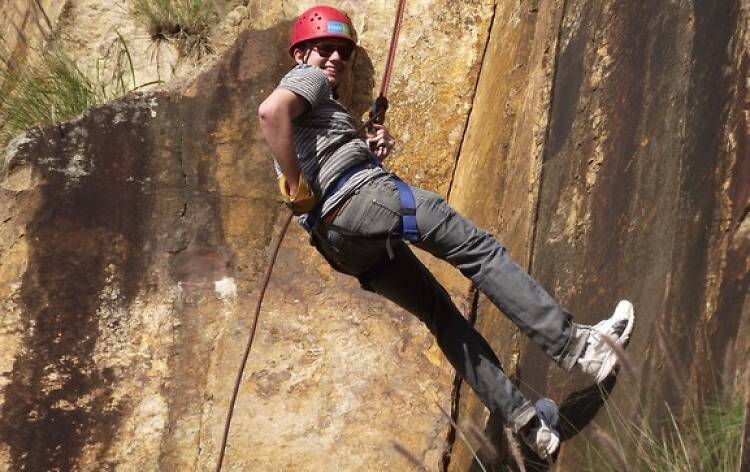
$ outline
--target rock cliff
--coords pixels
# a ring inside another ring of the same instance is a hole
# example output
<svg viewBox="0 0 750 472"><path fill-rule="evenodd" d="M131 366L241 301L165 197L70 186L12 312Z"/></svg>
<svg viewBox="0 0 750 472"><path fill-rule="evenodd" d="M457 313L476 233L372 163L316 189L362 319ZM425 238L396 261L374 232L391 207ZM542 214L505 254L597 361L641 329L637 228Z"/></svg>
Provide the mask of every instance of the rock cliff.
<svg viewBox="0 0 750 472"><path fill-rule="evenodd" d="M750 219L750 156L748 152L748 1L651 3L544 0L529 2L409 0L391 87L392 108L386 121L399 142L390 167L409 181L445 195L453 206L498 236L521 264L585 324L606 316L620 297L634 300L638 321L630 350L638 382L623 376L609 400L628 414L637 408L660 415L666 400L676 412L693 399L743 391L750 352ZM131 94L67 122L31 128L5 149L0 179L0 469L9 470L213 470L226 410L269 252L286 213L276 194L273 169L257 123L256 108L291 65L284 49L291 19L314 2L252 0L233 3L213 34L216 53L197 73L168 43L159 64L136 52L140 80L178 77L161 90ZM470 470L472 455L440 410L449 410L464 428L479 427L503 449L502 419L489 416L470 391L459 383L426 329L411 315L359 288L357 282L333 272L311 248L302 229L293 227L282 245L237 403L224 470L410 470L413 466L399 448L430 470ZM543 394L566 404L566 417L580 429L594 419L603 403L596 397L583 408L573 401L588 381L556 371L491 304L451 268L423 256L531 396ZM330 1L351 13L361 42L344 99L358 115L365 111L380 79L397 1ZM110 29L132 20L121 12L93 15L97 2L70 0L63 5L40 1L47 18L25 2L10 2L17 13L0 22L4 32L26 31L11 48L19 59L36 40L32 22L68 34L68 48L83 48L86 28ZM559 470L576 470L583 441L576 436L562 448ZM80 49L83 65L94 53Z"/></svg>

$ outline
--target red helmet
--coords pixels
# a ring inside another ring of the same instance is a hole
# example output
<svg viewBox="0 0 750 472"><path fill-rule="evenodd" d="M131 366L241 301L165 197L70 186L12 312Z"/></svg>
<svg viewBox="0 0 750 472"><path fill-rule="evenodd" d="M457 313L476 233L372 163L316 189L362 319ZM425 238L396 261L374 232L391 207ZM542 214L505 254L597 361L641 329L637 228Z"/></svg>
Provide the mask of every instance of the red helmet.
<svg viewBox="0 0 750 472"><path fill-rule="evenodd" d="M292 27L290 41L290 54L292 54L295 46L310 39L333 38L348 40L354 45L356 44L354 29L351 21L347 14L333 7L322 5L317 5L303 12L298 18Z"/></svg>

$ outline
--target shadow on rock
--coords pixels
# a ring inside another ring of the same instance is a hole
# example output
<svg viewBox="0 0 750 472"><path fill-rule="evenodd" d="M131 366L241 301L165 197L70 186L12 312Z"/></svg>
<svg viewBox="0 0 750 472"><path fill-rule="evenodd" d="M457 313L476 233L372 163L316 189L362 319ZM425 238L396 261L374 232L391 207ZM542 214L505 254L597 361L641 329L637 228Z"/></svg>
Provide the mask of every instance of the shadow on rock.
<svg viewBox="0 0 750 472"><path fill-rule="evenodd" d="M584 428L591 423L603 406L616 385L617 379L616 375L611 375L603 383L589 386L571 393L560 403L560 412L561 422L559 428L560 436L562 442L572 439ZM498 414L491 414L486 428L483 433L490 446L479 447L475 452L479 460L473 459L469 472L493 471L521 471L514 456L505 430L503 418ZM556 458L548 462L540 457L521 441L516 440L524 465L525 470L531 472L541 472L550 470Z"/></svg>
<svg viewBox="0 0 750 472"><path fill-rule="evenodd" d="M618 378L614 375L610 375L600 384L593 385L577 391L573 392L565 398L560 405L560 431L561 441L566 441L574 437L584 428L591 423L605 403L615 386Z"/></svg>

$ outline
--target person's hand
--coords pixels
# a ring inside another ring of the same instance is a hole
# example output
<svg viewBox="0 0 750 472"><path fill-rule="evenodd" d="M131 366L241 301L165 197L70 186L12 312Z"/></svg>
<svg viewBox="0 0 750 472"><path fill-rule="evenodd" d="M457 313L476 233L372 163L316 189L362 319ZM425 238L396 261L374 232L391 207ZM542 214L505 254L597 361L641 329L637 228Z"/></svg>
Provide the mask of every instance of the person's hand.
<svg viewBox="0 0 750 472"><path fill-rule="evenodd" d="M310 212L314 207L317 202L317 198L304 177L300 172L297 185L290 185L290 182L285 179L284 175L279 176L278 184L280 192L285 203L292 211L296 215L301 215Z"/></svg>
<svg viewBox="0 0 750 472"><path fill-rule="evenodd" d="M388 156L395 145L395 141L386 128L380 124L373 123L367 130L366 141L377 158L381 161Z"/></svg>

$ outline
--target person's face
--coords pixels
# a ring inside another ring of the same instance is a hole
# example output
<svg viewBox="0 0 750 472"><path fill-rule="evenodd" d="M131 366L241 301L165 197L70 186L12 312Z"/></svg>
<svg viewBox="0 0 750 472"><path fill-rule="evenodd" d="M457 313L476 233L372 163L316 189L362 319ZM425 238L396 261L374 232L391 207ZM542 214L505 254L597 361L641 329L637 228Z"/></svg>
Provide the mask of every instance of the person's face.
<svg viewBox="0 0 750 472"><path fill-rule="evenodd" d="M349 41L338 39L322 39L313 43L307 62L308 64L315 65L322 69L330 84L335 87L342 81L348 68L354 53L354 47ZM299 63L303 62L306 51L298 47L294 52L295 60Z"/></svg>

